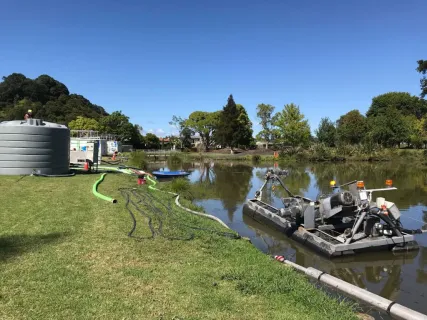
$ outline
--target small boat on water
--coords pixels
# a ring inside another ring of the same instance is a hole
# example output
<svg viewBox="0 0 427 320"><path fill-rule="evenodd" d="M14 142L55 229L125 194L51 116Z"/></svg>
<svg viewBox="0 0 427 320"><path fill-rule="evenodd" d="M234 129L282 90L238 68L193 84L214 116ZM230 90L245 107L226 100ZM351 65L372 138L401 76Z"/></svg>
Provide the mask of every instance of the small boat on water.
<svg viewBox="0 0 427 320"><path fill-rule="evenodd" d="M258 221L272 226L296 241L330 258L339 256L352 255L360 252L371 251L390 250L394 252L403 251L418 250L419 246L415 240L414 234L426 233L426 230L411 230L404 228L400 220L401 213L395 204L380 197L372 201L372 193L380 191L398 190L392 184L392 180L386 180L386 188L376 189L366 189L363 181L353 181L337 186L335 181L331 181L331 193L320 197L316 200L292 194L283 182L279 176L287 175L287 172L278 173L268 169L263 186L255 193L255 197L245 202L243 213ZM265 187L272 187L277 183L287 191L288 197L282 198L283 208L277 208L262 201L262 192ZM349 190L342 190L345 186Z"/></svg>
<svg viewBox="0 0 427 320"><path fill-rule="evenodd" d="M179 171L153 171L152 174L157 177L159 178L162 177L181 177L190 175L190 172L186 172L186 171L181 170Z"/></svg>

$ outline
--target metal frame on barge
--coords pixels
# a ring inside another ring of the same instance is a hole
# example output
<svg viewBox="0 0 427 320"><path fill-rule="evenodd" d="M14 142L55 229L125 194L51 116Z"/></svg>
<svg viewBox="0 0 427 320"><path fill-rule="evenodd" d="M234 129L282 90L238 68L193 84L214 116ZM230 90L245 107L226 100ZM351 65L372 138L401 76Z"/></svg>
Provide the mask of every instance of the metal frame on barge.
<svg viewBox="0 0 427 320"><path fill-rule="evenodd" d="M317 200L312 200L301 196L293 195L288 189L279 176L289 174L282 171L278 174L273 171L268 171L263 185L253 199L249 199L245 204L244 213L261 222L268 224L281 231L296 241L330 258L347 255L352 255L360 252L385 250L398 251L418 250L419 246L415 240L414 234L421 233L427 231L404 229L400 221L400 212L394 203L387 201L383 198L377 198L375 202L372 201L372 193L379 191L397 190L392 185L391 179L386 181L387 188L375 189L366 189L362 181L353 181L336 187L335 181L331 181L332 193ZM290 197L282 199L284 205L283 208L277 208L262 201L262 191L268 184L277 182L284 188ZM348 187L348 191L341 191L343 187Z"/></svg>

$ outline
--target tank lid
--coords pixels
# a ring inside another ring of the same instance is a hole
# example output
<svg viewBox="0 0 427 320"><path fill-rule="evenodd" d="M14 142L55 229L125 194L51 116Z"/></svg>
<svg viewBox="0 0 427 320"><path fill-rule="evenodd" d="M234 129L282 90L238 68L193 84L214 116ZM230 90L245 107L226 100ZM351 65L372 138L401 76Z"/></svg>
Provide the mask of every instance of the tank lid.
<svg viewBox="0 0 427 320"><path fill-rule="evenodd" d="M43 120L39 119L28 119L26 120L20 120L6 121L0 122L0 126L17 127L15 126L26 127L30 126L33 127L54 127L68 129L65 125L49 122L44 122Z"/></svg>

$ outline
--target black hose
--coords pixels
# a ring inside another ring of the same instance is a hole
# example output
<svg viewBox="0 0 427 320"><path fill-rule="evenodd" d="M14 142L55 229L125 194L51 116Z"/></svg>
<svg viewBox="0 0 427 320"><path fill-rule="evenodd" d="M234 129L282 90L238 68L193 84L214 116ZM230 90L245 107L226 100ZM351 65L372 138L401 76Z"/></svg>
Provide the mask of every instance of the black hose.
<svg viewBox="0 0 427 320"><path fill-rule="evenodd" d="M392 221L389 216L384 214L380 212L379 211L378 215L381 219L387 223L395 233L398 237L402 236L402 233L400 231Z"/></svg>
<svg viewBox="0 0 427 320"><path fill-rule="evenodd" d="M33 176L46 177L68 177L75 176L75 172L74 172L67 174L50 175L45 174L41 174L33 172L32 174Z"/></svg>
<svg viewBox="0 0 427 320"><path fill-rule="evenodd" d="M112 165L117 165L121 163L121 161L117 160L115 161L111 161L101 160L101 162L106 163Z"/></svg>
<svg viewBox="0 0 427 320"><path fill-rule="evenodd" d="M163 221L165 218L163 212L156 206L154 202L150 201L141 197L136 194L136 199L139 201L135 202L129 196L134 193L132 189L121 188L120 190L121 194L125 197L126 201L126 207L128 211L131 216L133 223L132 228L128 235L139 240L144 239L150 239L154 238L157 234L169 240L190 240L194 238L194 234L191 234L187 237L183 237L169 236L164 233L163 228ZM136 237L131 235L136 231L137 223L134 212L132 210L129 206L129 203L132 204L135 210L148 220L148 225L151 235L152 236L146 237ZM140 205L141 203L145 206L150 208L152 215L143 210ZM153 225L153 220L156 220L158 226L156 231Z"/></svg>
<svg viewBox="0 0 427 320"><path fill-rule="evenodd" d="M133 224L132 228L128 234L128 236L134 238L138 240L150 239L154 238L155 233L152 227L151 222L151 218L147 217L149 220L149 225L151 233L151 237L137 237L133 236L133 234L136 230L137 225L137 221L133 212L129 207L130 202L134 207L138 207L137 206L130 198L129 193L125 192L124 190L120 190L122 196L126 199L125 206L127 210L131 217Z"/></svg>
<svg viewBox="0 0 427 320"><path fill-rule="evenodd" d="M16 183L20 182L22 180L29 175L25 175L21 176L18 180L17 178Z"/></svg>
<svg viewBox="0 0 427 320"><path fill-rule="evenodd" d="M165 208L170 214L176 222L176 223L188 228L196 230L200 230L218 234L223 236L230 237L236 239L240 239L241 237L240 236L233 233L214 230L206 228L191 226L181 223L176 214L172 208L171 204L172 200L169 200L168 205L167 207L164 203L160 202L161 205L165 207ZM156 199L147 193L146 196L151 199L149 200L154 200Z"/></svg>
<svg viewBox="0 0 427 320"><path fill-rule="evenodd" d="M128 235L130 237L141 239L151 239L158 235L170 240L181 240L186 241L194 239L194 233L188 231L186 236L169 235L165 234L164 227L164 223L168 221L179 230L187 229L205 231L236 239L241 238L238 235L231 233L193 226L182 223L177 214L172 207L172 196L166 204L147 192L142 193L133 188L120 188L119 190L125 199L126 204L126 208L132 219L132 228ZM151 235L150 237L135 237L133 235L137 227L137 222L134 211L140 212L141 216L148 219L148 225ZM142 205L146 208L148 208L150 213L143 209ZM137 201L132 201L131 194L136 200ZM156 222L157 226L155 229L153 222ZM130 205L134 206L132 209ZM164 210L161 209L162 206Z"/></svg>
<svg viewBox="0 0 427 320"><path fill-rule="evenodd" d="M402 228L400 230L405 233L410 234L421 234L423 233L421 229L414 229L414 230Z"/></svg>

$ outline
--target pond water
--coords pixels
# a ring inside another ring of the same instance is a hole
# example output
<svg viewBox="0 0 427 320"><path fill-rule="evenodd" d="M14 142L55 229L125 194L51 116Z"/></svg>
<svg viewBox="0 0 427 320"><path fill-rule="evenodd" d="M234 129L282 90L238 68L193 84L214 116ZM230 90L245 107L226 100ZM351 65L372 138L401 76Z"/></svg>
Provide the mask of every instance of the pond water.
<svg viewBox="0 0 427 320"><path fill-rule="evenodd" d="M311 266L415 310L427 314L427 234L417 235L416 240L420 246L420 251L396 255L390 252L363 254L345 258L327 259L300 245L283 234L255 221L242 212L245 200L254 196L256 191L262 186L266 170L271 168L290 169L291 174L283 180L292 193L315 199L319 194L330 193L329 180L336 180L338 184L356 180L363 180L367 188L383 188L387 179L393 179L393 184L398 190L374 194L374 197L381 196L395 203L402 213L401 221L406 229L427 228L427 213L422 212L427 209L427 169L414 166L409 163L362 163L291 165L263 164L255 166L233 162L202 162L200 163L185 163L181 165L171 165L171 171L181 168L191 172L187 179L195 183L203 183L210 192L195 201L209 213L218 217L242 236L249 237L255 246L265 253L273 255L284 255L290 260L307 267ZM264 200L276 206L281 206L280 197L285 196L284 190L280 188L265 190ZM387 319L386 315L373 311L370 314L379 319ZM166 163L151 164L152 169L167 168Z"/></svg>

